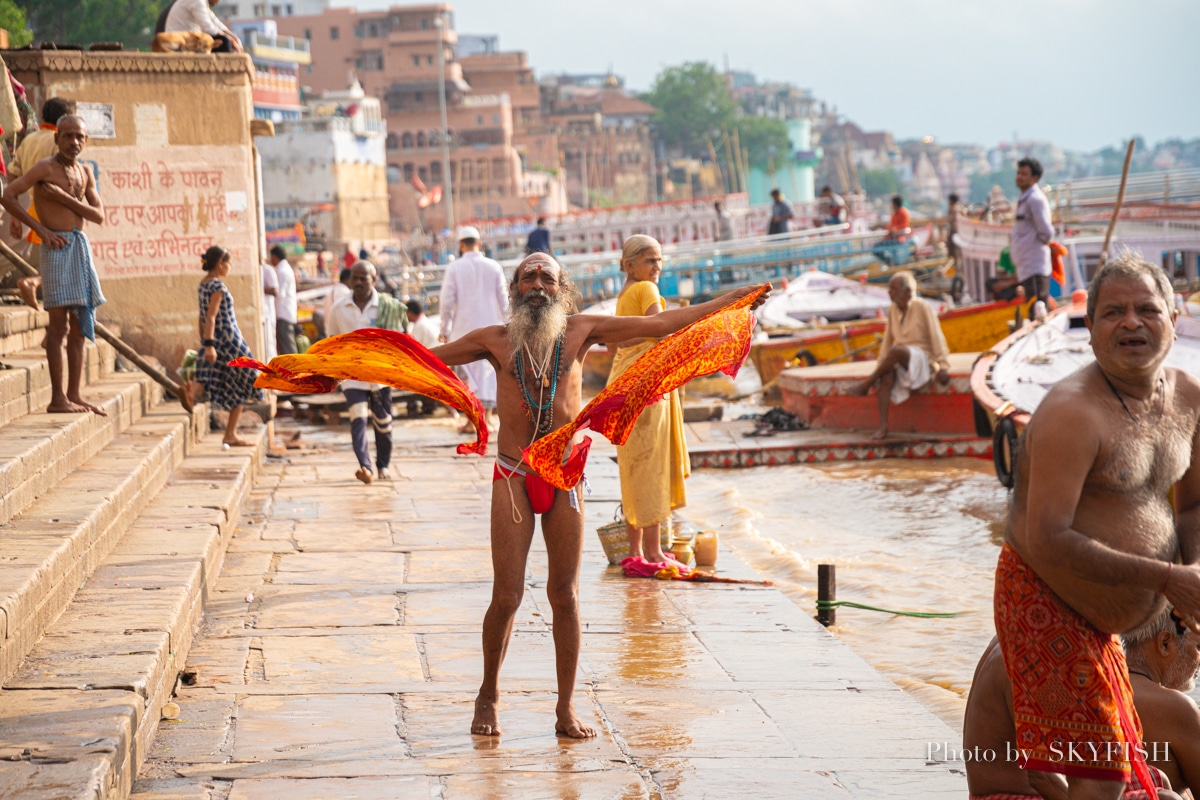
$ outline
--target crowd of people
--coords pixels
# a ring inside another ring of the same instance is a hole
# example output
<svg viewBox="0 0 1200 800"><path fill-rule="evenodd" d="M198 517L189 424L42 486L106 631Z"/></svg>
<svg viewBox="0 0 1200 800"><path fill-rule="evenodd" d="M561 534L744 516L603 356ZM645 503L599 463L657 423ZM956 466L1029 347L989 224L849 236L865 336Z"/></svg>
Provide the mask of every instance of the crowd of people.
<svg viewBox="0 0 1200 800"><path fill-rule="evenodd" d="M968 760L968 779L973 797L1171 797L1200 783L1200 713L1187 695L1200 662L1200 378L1163 365L1173 342L1174 291L1163 269L1126 253L1101 266L1088 289L1086 320L1096 361L1052 387L1027 426L1016 457L1014 490L995 580L996 639L980 658L966 713L964 746L1018 755L1015 759ZM596 735L574 710L573 695L581 641L577 586L584 532L582 488L557 489L528 465L524 449L580 413L583 358L594 344L608 344L615 354L610 382L617 380L662 339L753 291L751 286L706 303L668 309L657 287L663 256L658 241L641 234L624 241L620 262L625 278L614 316L574 314L572 282L550 251L549 231L540 223L511 278L483 253L480 232L468 225L455 232L460 254L444 275L440 328L427 317L419 300L403 302L378 288L379 274L364 252L344 267L324 306L324 333L331 336L372 328L408 333L446 364L458 368L498 429L491 522L494 582L483 626L483 681L476 699L472 733L498 736L499 673L522 596L535 518L540 516L547 549L558 690L556 730L575 739ZM36 307L38 289L50 316L46 346L52 385L51 412L104 412L79 395L84 343L95 336L95 309L104 302L85 229L105 219L94 175L79 162L88 140L86 125L66 101L51 99L43 108L45 134L27 138L0 202L11 217L11 233L36 236L40 278L21 287L27 302ZM673 564L661 545L661 527L685 501L689 464L678 394L672 391L644 409L617 455L630 554L653 564ZM228 411L224 443L247 446L236 430L244 407L261 399L254 371L228 366L231 360L252 355L225 279L233 266L231 253L214 244L201 259L195 392L202 389L213 409ZM950 381L947 347L932 306L917 295L913 274L900 271L888 283L892 302L878 362L855 393L877 392L881 437L887 436L889 407L931 384ZM1011 251L1017 281L1029 302L1048 301L1050 228L1039 163L1025 158L1018 167L1019 197ZM360 482L388 479L392 446L392 394L389 386L350 380L343 382ZM272 247L262 273L264 313L273 318L266 355L297 353L297 282L286 251ZM844 222L845 202L826 187L824 223ZM908 213L897 196L887 236L907 236ZM777 192L771 225L786 232L792 212Z"/></svg>

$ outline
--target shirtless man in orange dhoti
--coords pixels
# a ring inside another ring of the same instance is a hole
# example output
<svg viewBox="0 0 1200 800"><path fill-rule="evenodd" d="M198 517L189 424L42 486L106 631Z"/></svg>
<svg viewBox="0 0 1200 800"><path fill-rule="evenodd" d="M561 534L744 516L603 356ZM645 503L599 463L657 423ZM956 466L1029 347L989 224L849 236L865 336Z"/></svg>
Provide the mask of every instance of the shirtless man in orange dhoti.
<svg viewBox="0 0 1200 800"><path fill-rule="evenodd" d="M1127 253L1102 266L1089 288L1087 318L1096 362L1054 385L1030 421L1018 454L1015 489L995 583L995 618L1000 647L1012 686L1016 740L1023 768L1065 774L1071 798L1120 798L1133 770L1145 785L1149 776L1138 744L1142 736L1124 655L1115 635L1136 628L1161 611L1166 596L1190 627L1200 629L1200 473L1196 460L1200 412L1200 379L1163 365L1174 338L1172 288L1162 269ZM1175 486L1175 511L1167 497Z"/></svg>
<svg viewBox="0 0 1200 800"><path fill-rule="evenodd" d="M577 590L583 538L583 504L580 486L569 492L556 489L524 464L522 452L531 443L574 419L582 407L582 362L592 344L664 337L753 292L758 287L743 288L710 302L642 317L567 315L573 301L573 286L555 259L544 253L533 253L521 262L510 280L510 323L481 328L430 351L450 367L486 358L497 371L497 410L501 421L491 503L491 543L494 579L491 603L483 621L484 678L476 700L472 734L498 735L499 673L525 586L526 565L534 528L534 514L541 515L549 562L547 594L552 610L558 692L556 731L571 738L589 738L597 733L576 714L573 697L581 640Z"/></svg>

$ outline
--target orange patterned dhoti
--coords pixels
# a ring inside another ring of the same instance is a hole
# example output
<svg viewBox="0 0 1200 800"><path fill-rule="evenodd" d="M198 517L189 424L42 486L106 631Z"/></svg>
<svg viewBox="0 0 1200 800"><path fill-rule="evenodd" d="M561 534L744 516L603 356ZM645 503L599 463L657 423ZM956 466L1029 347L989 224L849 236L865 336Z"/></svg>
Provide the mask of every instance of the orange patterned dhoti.
<svg viewBox="0 0 1200 800"><path fill-rule="evenodd" d="M1093 779L1129 782L1131 766L1143 787L1153 786L1141 743L1141 725L1136 712L1123 651L1118 637L1099 631L1061 600L1007 543L1001 550L995 580L995 621L998 638L1013 691L1017 750L1022 768Z"/></svg>

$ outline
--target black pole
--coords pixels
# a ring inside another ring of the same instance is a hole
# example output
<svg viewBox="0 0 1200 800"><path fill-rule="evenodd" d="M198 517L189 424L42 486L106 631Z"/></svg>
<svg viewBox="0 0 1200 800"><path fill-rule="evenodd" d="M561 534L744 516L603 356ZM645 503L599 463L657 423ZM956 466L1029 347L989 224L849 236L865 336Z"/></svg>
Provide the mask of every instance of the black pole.
<svg viewBox="0 0 1200 800"><path fill-rule="evenodd" d="M836 567L832 564L819 564L818 569L818 594L817 619L823 626L828 627L836 623L836 609L832 607L827 607L827 603L836 602Z"/></svg>

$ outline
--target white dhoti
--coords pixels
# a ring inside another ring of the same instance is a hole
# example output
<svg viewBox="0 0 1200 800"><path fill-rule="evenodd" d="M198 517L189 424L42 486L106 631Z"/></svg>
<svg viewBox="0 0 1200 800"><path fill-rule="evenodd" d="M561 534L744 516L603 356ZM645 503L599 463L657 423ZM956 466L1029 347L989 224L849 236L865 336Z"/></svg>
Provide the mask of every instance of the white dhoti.
<svg viewBox="0 0 1200 800"><path fill-rule="evenodd" d="M908 349L909 353L909 362L907 367L898 365L896 369L896 378L891 389L890 398L892 404L900 404L906 401L912 393L919 390L930 382L931 376L928 356L921 348L909 345Z"/></svg>
<svg viewBox="0 0 1200 800"><path fill-rule="evenodd" d="M497 379L495 371L491 364L485 360L479 360L460 366L465 375L468 386L486 409L492 409L496 408L497 386Z"/></svg>

